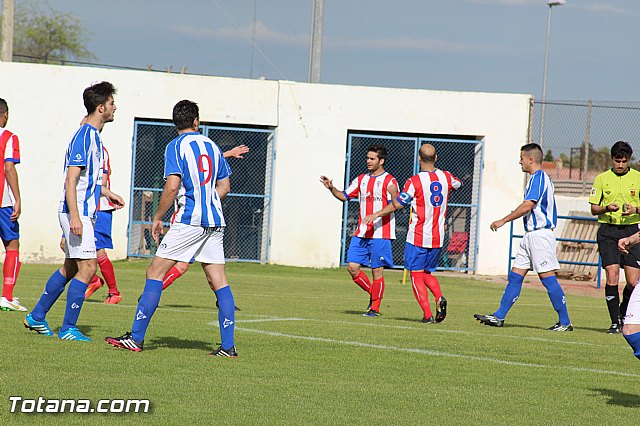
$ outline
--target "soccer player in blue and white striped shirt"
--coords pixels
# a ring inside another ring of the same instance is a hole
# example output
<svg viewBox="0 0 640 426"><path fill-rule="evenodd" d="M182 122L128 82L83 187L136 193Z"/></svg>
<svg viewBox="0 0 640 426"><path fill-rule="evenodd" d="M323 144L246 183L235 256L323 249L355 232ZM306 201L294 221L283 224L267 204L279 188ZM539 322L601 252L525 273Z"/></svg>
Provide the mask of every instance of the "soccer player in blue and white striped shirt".
<svg viewBox="0 0 640 426"><path fill-rule="evenodd" d="M534 270L547 290L553 306L560 320L548 330L557 331L572 331L573 327L568 314L565 295L555 275L555 270L560 269L556 254L556 241L553 231L557 224L557 213L553 185L549 177L542 169L543 152L538 144L533 143L522 146L520 156L520 164L523 172L530 174L525 191L524 201L512 212L503 218L492 223L489 228L494 231L511 221L523 217L526 232L522 239L511 270L508 275L508 283L503 294L498 311L488 315L474 314L475 319L487 325L502 327L507 313L519 297L524 279L529 270Z"/></svg>
<svg viewBox="0 0 640 426"><path fill-rule="evenodd" d="M70 281L64 318L58 337L63 340L91 341L76 326L83 302L87 285L96 273L97 265L94 232L96 209L100 195L107 197L118 208L122 208L125 202L122 198L101 185L103 174L102 153L103 151L99 133L105 123L113 121L116 108L113 97L117 90L108 82L100 82L89 87L82 93L88 116L71 140L65 158L64 168L65 176L62 199L58 211L59 222L64 235L65 264L48 279L43 293L37 305L24 321L25 327L44 335L54 335L45 319L46 315L63 291L66 284Z"/></svg>
<svg viewBox="0 0 640 426"><path fill-rule="evenodd" d="M231 171L219 147L212 141L198 132L199 122L199 108L194 102L183 100L174 105L173 120L179 136L168 144L165 151L165 177L166 181L152 225L152 235L157 244L163 229L162 218L177 198L178 209L175 219L159 247L148 269L145 287L138 304L131 331L119 337L106 337L106 342L114 346L137 352L141 351L149 323L158 305L162 291L163 279L168 271L178 262L189 262L192 258L201 263L210 286L215 293L219 306L218 317L222 344L209 355L229 357L237 357L234 340L235 310L233 295L226 279L224 266L223 233L225 222L220 200L230 192L229 178Z"/></svg>

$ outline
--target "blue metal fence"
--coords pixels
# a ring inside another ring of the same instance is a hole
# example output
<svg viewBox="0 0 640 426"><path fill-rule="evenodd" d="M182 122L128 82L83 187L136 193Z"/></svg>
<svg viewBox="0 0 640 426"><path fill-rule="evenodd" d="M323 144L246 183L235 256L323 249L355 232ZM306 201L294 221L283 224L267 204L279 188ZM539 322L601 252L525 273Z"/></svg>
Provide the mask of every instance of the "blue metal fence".
<svg viewBox="0 0 640 426"><path fill-rule="evenodd" d="M591 266L598 266L596 277L597 276L596 285L598 289L601 287L601 277L602 261L600 256L598 254L598 262L583 262L575 261L559 260L560 264ZM514 220L510 224L510 239L509 250L508 271L511 271L511 262L516 257L512 255L513 245L513 239L520 239L525 236L521 234L514 234ZM597 221L597 218L592 216L569 216L559 215L557 219L571 220ZM565 238L556 238L557 241L562 242L569 242L593 244L597 244L596 240Z"/></svg>

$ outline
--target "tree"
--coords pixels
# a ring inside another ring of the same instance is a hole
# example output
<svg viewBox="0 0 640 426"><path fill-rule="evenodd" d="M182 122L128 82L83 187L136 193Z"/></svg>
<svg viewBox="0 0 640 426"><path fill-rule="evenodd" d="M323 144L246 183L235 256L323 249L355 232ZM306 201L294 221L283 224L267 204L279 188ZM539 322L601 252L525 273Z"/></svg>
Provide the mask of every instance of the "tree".
<svg viewBox="0 0 640 426"><path fill-rule="evenodd" d="M49 11L43 11L37 6L26 4L18 7L15 16L14 51L14 60L20 62L51 63L64 63L71 59L95 60L96 58L87 48L88 32L80 20L70 13L63 13L46 4Z"/></svg>
<svg viewBox="0 0 640 426"><path fill-rule="evenodd" d="M552 152L553 151L549 149L545 154L543 160L544 161L554 161L554 157Z"/></svg>

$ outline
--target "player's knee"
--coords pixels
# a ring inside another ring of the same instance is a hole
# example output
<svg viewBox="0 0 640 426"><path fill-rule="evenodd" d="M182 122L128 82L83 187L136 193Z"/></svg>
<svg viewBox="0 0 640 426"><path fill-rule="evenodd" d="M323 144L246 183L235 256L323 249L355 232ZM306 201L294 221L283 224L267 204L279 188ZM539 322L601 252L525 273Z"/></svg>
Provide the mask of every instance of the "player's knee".
<svg viewBox="0 0 640 426"><path fill-rule="evenodd" d="M174 267L179 271L181 275L185 273L188 269L189 268L189 264L184 262L178 262Z"/></svg>
<svg viewBox="0 0 640 426"><path fill-rule="evenodd" d="M360 270L360 266L356 264L350 263L348 264L347 265L347 270L350 274L353 278L354 277L358 274Z"/></svg>

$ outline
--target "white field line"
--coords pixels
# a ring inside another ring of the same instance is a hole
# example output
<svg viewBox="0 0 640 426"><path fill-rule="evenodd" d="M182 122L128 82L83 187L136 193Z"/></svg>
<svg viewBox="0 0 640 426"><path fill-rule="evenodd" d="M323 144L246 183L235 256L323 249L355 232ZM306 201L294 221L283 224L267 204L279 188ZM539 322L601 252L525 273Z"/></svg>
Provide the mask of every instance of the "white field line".
<svg viewBox="0 0 640 426"><path fill-rule="evenodd" d="M421 327L387 324L343 321L335 320L325 320L309 318L287 318L268 316L260 316L263 320L246 320L240 319L235 322L238 324L257 322L296 321L305 321L315 323L334 324L352 326L380 328L387 328L405 330L414 330L422 332L428 332L458 334L477 336L485 336L521 340L563 344L581 346L612 348L618 348L610 345L603 345L594 343L536 337L520 336L498 333L472 332L460 330L441 329L435 328L438 326L427 326ZM210 321L209 325L218 326L217 321ZM259 315L243 314L249 316L257 316ZM626 351L626 347L621 346L622 349Z"/></svg>
<svg viewBox="0 0 640 426"><path fill-rule="evenodd" d="M592 373L627 377L640 378L640 374L636 374L614 371L578 367L566 366L559 366L503 360L496 358L472 356L417 348L406 348L393 346L372 344L354 341L346 341L310 336L293 335L283 333L237 327L236 329L242 331L266 335L274 337L280 337L299 340L303 340L342 345L385 350L400 352L413 353L424 355L463 359L473 361L486 362L519 367L554 369L578 372L587 372Z"/></svg>
<svg viewBox="0 0 640 426"><path fill-rule="evenodd" d="M299 321L304 321L322 323L366 327L393 328L391 329L425 331L439 333L461 334L475 336L499 337L499 338L534 341L582 346L599 347L604 347L610 350L619 348L627 350L625 346L614 346L610 344L600 344L585 342L537 337L509 335L505 333L471 332L462 330L444 329L440 329L435 326L429 326L421 327L386 324L348 321L328 320L309 318L290 317L290 318L261 315L240 312L236 315L243 317L254 317L258 320L245 320L239 319L236 323L253 322ZM160 305L157 310L185 313L211 314L207 307L199 309L177 308L165 307ZM121 304L113 305L109 305L101 303L91 303L92 306L99 306L108 309L120 308L121 309L134 309L138 305ZM208 324L218 326L217 321L213 321ZM24 298L24 300L29 300L29 298Z"/></svg>

